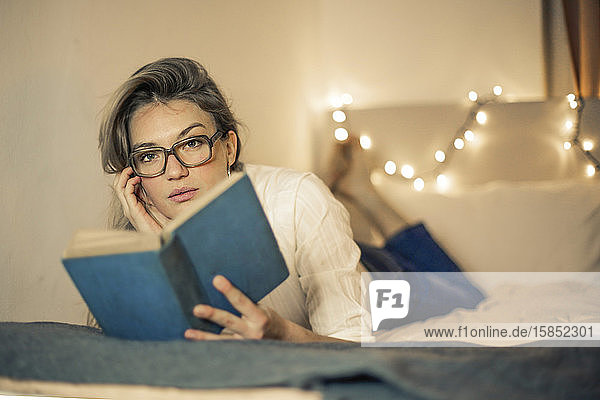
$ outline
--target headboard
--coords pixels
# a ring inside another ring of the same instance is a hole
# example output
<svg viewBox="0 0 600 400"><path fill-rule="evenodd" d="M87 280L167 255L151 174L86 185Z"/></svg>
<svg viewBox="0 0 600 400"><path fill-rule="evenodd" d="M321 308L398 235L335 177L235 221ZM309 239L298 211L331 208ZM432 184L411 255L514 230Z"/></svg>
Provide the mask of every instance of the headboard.
<svg viewBox="0 0 600 400"><path fill-rule="evenodd" d="M600 271L600 171L590 178L586 173L586 167L591 162L575 147L565 151L564 142L572 139L575 131L566 121L577 122L577 115L564 97L541 102L497 103L484 105L481 109L488 115L485 125L475 124L471 128L477 138L462 149L453 151L440 170L449 178L451 185L446 192L440 192L435 183L435 176L431 171L438 163L433 156L437 149L446 149L469 112L469 105L447 105L413 106L367 110L346 110L348 131L355 135L369 135L373 145L366 153L372 170L371 180L379 193L389 205L411 222L423 221L434 237L465 271ZM590 152L597 155L600 142L600 100L586 100L579 127L581 140L590 140L596 147ZM383 172L383 164L390 159L399 165L409 164L414 167L415 177L422 173L426 183L423 192L414 191L411 179L406 179L397 172L391 176ZM364 223L353 216L353 230L364 230ZM336 124L330 123L329 128L332 132Z"/></svg>

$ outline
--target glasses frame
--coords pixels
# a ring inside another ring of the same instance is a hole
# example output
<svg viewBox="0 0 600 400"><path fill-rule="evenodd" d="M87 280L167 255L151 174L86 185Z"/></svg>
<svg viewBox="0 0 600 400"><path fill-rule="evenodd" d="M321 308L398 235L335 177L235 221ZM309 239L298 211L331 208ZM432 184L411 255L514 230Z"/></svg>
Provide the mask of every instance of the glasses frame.
<svg viewBox="0 0 600 400"><path fill-rule="evenodd" d="M213 155L212 150L214 145L222 136L224 132L218 129L214 134L209 137L208 135L197 135L180 140L176 142L168 149L158 146L149 147L133 151L128 158L129 164L137 176L149 178L159 176L165 173L169 155L172 154L181 165L188 168L196 167L205 164L211 160ZM207 159L199 163L190 164L183 162L175 151L175 148L185 142L198 139L200 138L205 139L209 146L209 155ZM154 174L142 174L137 171L132 158L138 153L147 151L149 150L161 150L165 156L163 166L161 170Z"/></svg>

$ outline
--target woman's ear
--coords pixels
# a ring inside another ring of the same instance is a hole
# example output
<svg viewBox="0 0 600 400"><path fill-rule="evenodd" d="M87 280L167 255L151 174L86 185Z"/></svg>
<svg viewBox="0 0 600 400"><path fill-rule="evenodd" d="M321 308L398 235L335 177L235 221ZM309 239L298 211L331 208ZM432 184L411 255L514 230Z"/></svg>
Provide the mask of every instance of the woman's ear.
<svg viewBox="0 0 600 400"><path fill-rule="evenodd" d="M229 165L233 165L236 159L237 147L237 134L232 130L231 130L227 132L227 138L225 142L226 146L226 150L227 154L226 154L228 162Z"/></svg>

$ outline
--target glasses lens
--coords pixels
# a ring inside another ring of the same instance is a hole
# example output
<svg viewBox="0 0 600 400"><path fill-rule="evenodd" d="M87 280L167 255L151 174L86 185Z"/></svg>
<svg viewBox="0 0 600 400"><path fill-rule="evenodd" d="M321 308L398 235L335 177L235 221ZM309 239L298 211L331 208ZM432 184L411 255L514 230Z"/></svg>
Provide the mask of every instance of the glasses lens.
<svg viewBox="0 0 600 400"><path fill-rule="evenodd" d="M162 170L165 161L165 157L164 153L162 149L148 149L135 152L132 157L133 159L134 168L138 174L145 175L152 175L158 173Z"/></svg>
<svg viewBox="0 0 600 400"><path fill-rule="evenodd" d="M209 143L204 137L192 137L182 142L176 146L174 150L183 163L190 165L200 164L208 160L211 155L211 148Z"/></svg>

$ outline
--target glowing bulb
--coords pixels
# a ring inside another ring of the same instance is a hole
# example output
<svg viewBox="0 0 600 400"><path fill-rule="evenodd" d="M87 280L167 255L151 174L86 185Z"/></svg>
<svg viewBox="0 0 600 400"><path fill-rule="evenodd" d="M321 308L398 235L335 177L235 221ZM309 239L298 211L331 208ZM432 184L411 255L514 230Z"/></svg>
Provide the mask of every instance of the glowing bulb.
<svg viewBox="0 0 600 400"><path fill-rule="evenodd" d="M341 101L346 105L352 104L353 100L353 97L349 94L347 93L343 93L341 97Z"/></svg>
<svg viewBox="0 0 600 400"><path fill-rule="evenodd" d="M474 139L474 134L471 130L467 130L464 132L464 136L467 141L472 142Z"/></svg>
<svg viewBox="0 0 600 400"><path fill-rule="evenodd" d="M503 90L501 86L499 85L497 85L493 87L493 91L494 95L499 96L502 94Z"/></svg>
<svg viewBox="0 0 600 400"><path fill-rule="evenodd" d="M456 138L454 142L454 147L458 150L460 150L464 148L465 144L464 140L460 138Z"/></svg>
<svg viewBox="0 0 600 400"><path fill-rule="evenodd" d="M449 180L445 175L441 174L437 176L436 181L437 185L439 190L444 191L448 189L450 185L450 181Z"/></svg>
<svg viewBox="0 0 600 400"><path fill-rule="evenodd" d="M568 141L563 143L563 147L566 151L567 150L571 149L572 145L570 141L569 143Z"/></svg>
<svg viewBox="0 0 600 400"><path fill-rule="evenodd" d="M343 102L341 97L337 96L331 96L330 99L330 105L334 108L339 108L343 106Z"/></svg>
<svg viewBox="0 0 600 400"><path fill-rule="evenodd" d="M421 191L424 189L425 184L423 179L421 178L416 178L413 183L414 190Z"/></svg>
<svg viewBox="0 0 600 400"><path fill-rule="evenodd" d="M414 175L414 169L412 166L408 165L403 165L401 169L401 175L406 178L409 179L411 179Z"/></svg>
<svg viewBox="0 0 600 400"><path fill-rule="evenodd" d="M589 164L586 168L586 172L587 176L591 177L595 175L596 169L594 166L594 165Z"/></svg>
<svg viewBox="0 0 600 400"><path fill-rule="evenodd" d="M585 141L584 141L582 146L584 151L590 151L592 150L594 146L592 141L588 140L587 140Z"/></svg>
<svg viewBox="0 0 600 400"><path fill-rule="evenodd" d="M337 110L333 112L332 116L334 121L340 123L345 121L346 119L346 115L343 111L339 110Z"/></svg>
<svg viewBox="0 0 600 400"><path fill-rule="evenodd" d="M575 101L576 98L574 94L572 93L571 93L567 95L567 98L569 102L571 102Z"/></svg>
<svg viewBox="0 0 600 400"><path fill-rule="evenodd" d="M485 124L487 120L487 116L485 112L481 111L478 111L476 115L476 119L479 124Z"/></svg>
<svg viewBox="0 0 600 400"><path fill-rule="evenodd" d="M345 141L348 137L349 136L348 131L344 128L340 127L340 128L335 129L334 134L335 138L339 141Z"/></svg>
<svg viewBox="0 0 600 400"><path fill-rule="evenodd" d="M361 135L359 140L360 144L361 147L366 150L370 149L372 145L372 142L370 137L366 135Z"/></svg>
<svg viewBox="0 0 600 400"><path fill-rule="evenodd" d="M473 91L469 91L468 96L469 100L473 101L473 102L477 101L478 97L478 96L477 92Z"/></svg>
<svg viewBox="0 0 600 400"><path fill-rule="evenodd" d="M436 161L440 162L440 163L445 161L446 156L444 152L441 150L437 150L435 153L435 157Z"/></svg>
<svg viewBox="0 0 600 400"><path fill-rule="evenodd" d="M388 161L385 163L384 170L388 175L392 175L396 173L397 168L396 164L392 161Z"/></svg>
<svg viewBox="0 0 600 400"><path fill-rule="evenodd" d="M579 104L575 101L570 101L569 104L571 109L576 109L578 105Z"/></svg>
<svg viewBox="0 0 600 400"><path fill-rule="evenodd" d="M565 120L565 127L568 131L569 130L573 127L573 122L571 120L567 120L566 122Z"/></svg>

